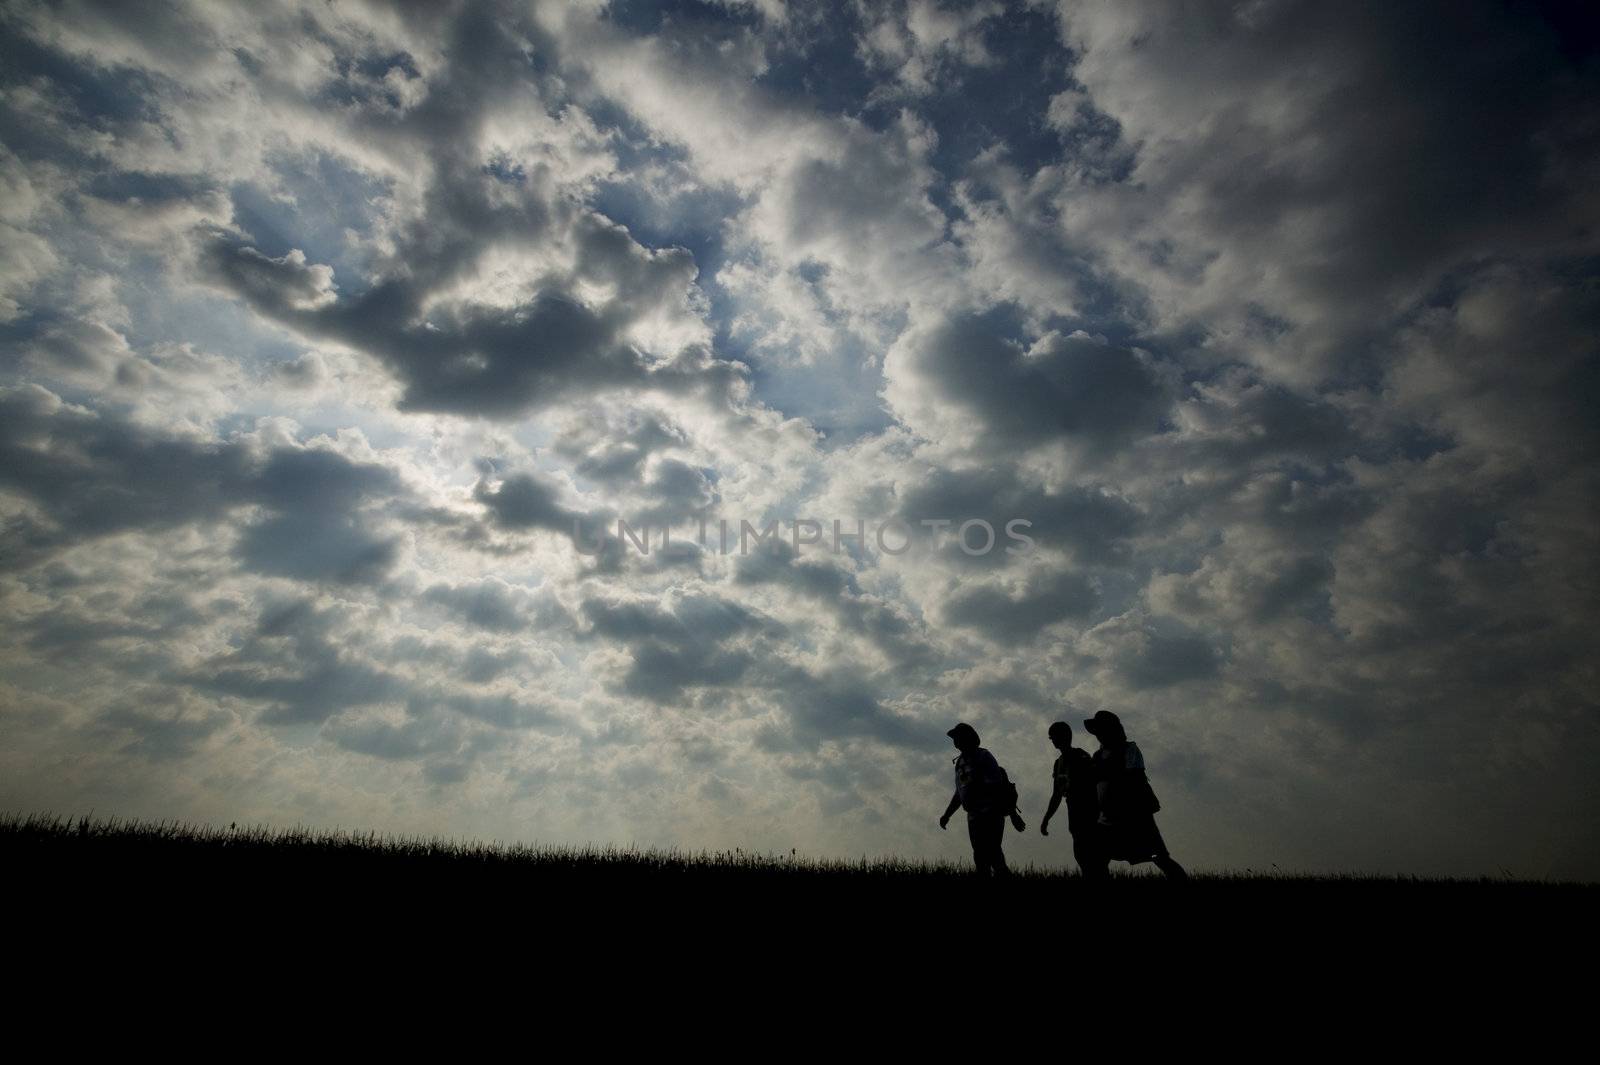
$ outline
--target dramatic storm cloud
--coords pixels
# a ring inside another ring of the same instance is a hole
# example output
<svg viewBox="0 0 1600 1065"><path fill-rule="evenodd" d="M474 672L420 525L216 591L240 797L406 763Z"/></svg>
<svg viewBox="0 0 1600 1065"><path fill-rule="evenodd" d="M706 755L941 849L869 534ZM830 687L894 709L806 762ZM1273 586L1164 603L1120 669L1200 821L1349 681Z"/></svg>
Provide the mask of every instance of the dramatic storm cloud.
<svg viewBox="0 0 1600 1065"><path fill-rule="evenodd" d="M935 827L950 789L947 727L968 720L1019 782L1031 821L1049 797L1048 724L1114 709L1146 751L1173 851L1190 865L1600 877L1597 505L1600 501L1600 43L1581 5L1560 3L1048 2L393 3L352 1L129 4L0 3L0 807L495 836L961 858L965 836ZM1007 844L1019 859L1066 865L1066 841L1029 834Z"/></svg>

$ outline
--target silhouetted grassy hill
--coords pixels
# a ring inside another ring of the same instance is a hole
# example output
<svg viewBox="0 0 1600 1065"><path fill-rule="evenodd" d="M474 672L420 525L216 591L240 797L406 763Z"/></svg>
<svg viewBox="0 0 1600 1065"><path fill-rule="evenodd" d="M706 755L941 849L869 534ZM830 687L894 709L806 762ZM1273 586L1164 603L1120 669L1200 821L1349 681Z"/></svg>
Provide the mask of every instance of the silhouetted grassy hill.
<svg viewBox="0 0 1600 1065"><path fill-rule="evenodd" d="M1542 1002L1579 993L1538 960L1554 949L1583 956L1593 936L1589 915L1600 894L1593 885L1363 876L1321 877L1197 874L1186 883L1129 875L1099 886L1059 870L1024 869L1008 883L979 882L965 866L888 858L826 861L749 853L543 847L341 832L0 814L0 864L8 893L13 970L31 973L35 987L117 986L152 996L179 985L225 999L243 992L294 1003L307 981L340 1000L396 983L453 990L490 981L497 996L537 996L542 1008L631 1008L634 1002L762 1003L790 1023L811 1016L803 1004L852 998L866 1012L886 993L912 1010L935 1011L945 995L1000 1002L1025 981L1081 996L1141 996L1153 990L1225 1003L1247 986L1289 1005L1387 988L1404 998L1413 986L1487 993L1484 974L1518 973L1515 989Z"/></svg>
<svg viewBox="0 0 1600 1065"><path fill-rule="evenodd" d="M1010 883L981 883L961 865L882 859L823 861L748 853L543 847L310 830L0 814L0 864L8 894L8 961L38 996L76 1005L112 994L136 1023L148 1023L152 1006L244 1022L270 1003L291 1027L307 1012L366 1018L387 1032L409 1031L436 1015L441 996L469 1017L494 1002L496 1031L580 1031L609 1040L672 1026L705 1039L751 1026L753 1040L833 1039L845 1028L899 1041L905 1026L973 1035L973 1004L1009 1007L1011 1023L1029 1039L1059 1023L1081 1032L1105 1024L1106 1011L1160 995L1196 1020L1181 1025L1171 1006L1128 1032L1171 1030L1220 1044L1238 1037L1237 1012L1307 1033L1338 1012L1340 1033L1358 1024L1412 1025L1425 1005L1471 1020L1474 1002L1525 1002L1572 1011L1585 984L1565 979L1550 959L1587 956L1596 886L1362 876L1314 877L1198 874L1183 884L1143 875L1094 886L1059 870L1024 869ZM414 1003L396 1015L397 995Z"/></svg>
<svg viewBox="0 0 1600 1065"><path fill-rule="evenodd" d="M979 890L1001 893L1015 905L1106 895L1155 904L1159 901L1324 897L1330 890L1348 902L1376 900L1402 905L1426 898L1429 906L1458 901L1501 905L1536 899L1541 905L1590 904L1600 899L1596 885L1491 879L1437 879L1352 874L1332 876L1197 872L1188 883L1175 884L1153 875L1120 875L1104 893L1066 869L1022 867L1010 882L981 884L966 863L874 857L835 861L734 850L697 852L596 846L542 846L326 830L62 817L48 814L0 814L0 853L18 881L63 888L120 879L131 889L171 880L261 892L275 883L382 884L397 892L462 890L561 895L581 900L645 889L681 900L713 895L725 904L751 900L755 894L805 892L817 903L843 894L890 895L903 901L965 899Z"/></svg>

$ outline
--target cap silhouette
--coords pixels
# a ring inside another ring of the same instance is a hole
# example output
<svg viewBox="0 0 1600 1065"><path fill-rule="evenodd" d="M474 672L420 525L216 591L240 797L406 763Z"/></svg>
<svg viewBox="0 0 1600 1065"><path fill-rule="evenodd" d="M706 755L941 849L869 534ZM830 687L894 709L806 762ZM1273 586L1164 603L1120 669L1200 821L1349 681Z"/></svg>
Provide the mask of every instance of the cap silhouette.
<svg viewBox="0 0 1600 1065"><path fill-rule="evenodd" d="M1084 721L1084 727L1090 734L1102 739L1125 736L1119 717L1110 711L1102 710L1096 712L1092 717Z"/></svg>

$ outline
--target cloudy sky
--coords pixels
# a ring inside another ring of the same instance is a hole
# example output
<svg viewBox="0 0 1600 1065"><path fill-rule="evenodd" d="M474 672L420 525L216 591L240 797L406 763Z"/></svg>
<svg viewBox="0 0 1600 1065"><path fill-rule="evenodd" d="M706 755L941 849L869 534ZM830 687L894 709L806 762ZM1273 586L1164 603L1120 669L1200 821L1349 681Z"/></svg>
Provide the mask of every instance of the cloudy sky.
<svg viewBox="0 0 1600 1065"><path fill-rule="evenodd" d="M1032 823L1049 795L1048 723L1114 709L1147 754L1173 852L1190 866L1600 876L1600 679L1595 668L1600 55L1576 5L1492 2L740 3L286 3L3 3L0 23L0 807L566 841L965 858L965 833L935 826L950 790L949 725L967 719L1020 783ZM1061 835L1007 839L1013 859L1069 864ZM648 555L615 534L617 519L651 528ZM739 553L741 521L785 537Z"/></svg>

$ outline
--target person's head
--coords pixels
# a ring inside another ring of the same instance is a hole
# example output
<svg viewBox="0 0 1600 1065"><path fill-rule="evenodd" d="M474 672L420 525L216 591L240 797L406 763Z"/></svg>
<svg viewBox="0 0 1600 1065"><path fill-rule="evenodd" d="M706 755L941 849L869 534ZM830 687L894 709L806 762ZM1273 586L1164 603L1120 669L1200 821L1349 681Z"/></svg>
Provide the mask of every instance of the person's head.
<svg viewBox="0 0 1600 1065"><path fill-rule="evenodd" d="M1071 748L1072 731L1067 722L1057 721L1048 728L1048 736L1052 744L1059 750L1064 753Z"/></svg>
<svg viewBox="0 0 1600 1065"><path fill-rule="evenodd" d="M1125 731L1117 715L1109 711L1101 710L1084 722L1086 730L1096 737L1102 745L1113 745L1127 742Z"/></svg>
<svg viewBox="0 0 1600 1065"><path fill-rule="evenodd" d="M964 753L978 749L980 745L979 735L971 725L963 722L948 730L947 734L952 740L956 748Z"/></svg>

